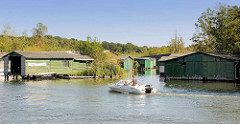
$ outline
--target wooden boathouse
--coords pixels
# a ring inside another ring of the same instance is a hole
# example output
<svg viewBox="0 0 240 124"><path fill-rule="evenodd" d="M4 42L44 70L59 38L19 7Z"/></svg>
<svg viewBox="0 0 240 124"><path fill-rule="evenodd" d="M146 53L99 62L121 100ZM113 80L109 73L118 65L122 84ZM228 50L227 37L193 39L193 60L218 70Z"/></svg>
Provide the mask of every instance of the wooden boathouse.
<svg viewBox="0 0 240 124"><path fill-rule="evenodd" d="M134 60L131 56L125 55L119 55L118 57L118 61L121 62L121 66L125 69L123 70L133 70L134 68L133 63L134 65Z"/></svg>
<svg viewBox="0 0 240 124"><path fill-rule="evenodd" d="M171 55L170 53L166 54L161 54L155 55L145 56L143 57L147 57L150 58L154 60L154 66L159 66L159 64L158 60L163 57Z"/></svg>
<svg viewBox="0 0 240 124"><path fill-rule="evenodd" d="M9 79L8 78L10 74L11 75L15 76L19 75L23 77L30 74L47 73L54 72L58 74L72 74L80 71L88 67L89 65L94 59L86 55L83 55L69 51L50 51L46 52L46 51L42 52L38 52L18 51L13 51L3 56L4 64L4 72L5 78Z"/></svg>
<svg viewBox="0 0 240 124"><path fill-rule="evenodd" d="M153 69L155 64L156 59L155 58L147 57L141 57L133 59L139 63L138 71L139 70L143 71L149 69Z"/></svg>
<svg viewBox="0 0 240 124"><path fill-rule="evenodd" d="M240 59L238 56L230 55L216 54L212 53L200 52L189 52L191 53L177 54L173 54L168 56L162 57L159 61L160 65L164 68L164 72L160 72L165 74L160 74L163 76L168 80L168 79L173 80L171 79L190 80L212 80L231 81L238 80L239 78L239 64Z"/></svg>

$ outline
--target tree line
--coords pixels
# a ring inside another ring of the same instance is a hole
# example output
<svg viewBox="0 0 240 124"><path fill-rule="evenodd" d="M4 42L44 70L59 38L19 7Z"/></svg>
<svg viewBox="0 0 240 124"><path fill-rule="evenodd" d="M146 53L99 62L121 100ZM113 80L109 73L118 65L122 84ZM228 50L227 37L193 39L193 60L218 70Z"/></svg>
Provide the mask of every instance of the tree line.
<svg viewBox="0 0 240 124"><path fill-rule="evenodd" d="M17 36L15 32L10 25L3 25L3 29L1 34L0 37L0 51L3 52L7 52L19 50L22 51L57 51L66 50L79 51L80 53L89 55L89 51L87 48L91 45L88 41L90 40L88 38L86 41L80 40L73 38L69 39L67 38L63 38L59 36L53 36L49 34L47 34L48 30L47 26L40 22L32 29L32 36L27 36L27 32L25 31L20 35L22 36ZM171 53L183 52L185 51L184 44L182 37L180 37L176 35L175 38L171 39L172 40L168 42L168 46L156 47L151 47L145 46L141 47L134 45L131 43L123 44L104 41L100 43L103 48L103 49L111 51L112 53L119 54L127 54L131 55L132 54L137 56L159 54L168 53L173 52Z"/></svg>

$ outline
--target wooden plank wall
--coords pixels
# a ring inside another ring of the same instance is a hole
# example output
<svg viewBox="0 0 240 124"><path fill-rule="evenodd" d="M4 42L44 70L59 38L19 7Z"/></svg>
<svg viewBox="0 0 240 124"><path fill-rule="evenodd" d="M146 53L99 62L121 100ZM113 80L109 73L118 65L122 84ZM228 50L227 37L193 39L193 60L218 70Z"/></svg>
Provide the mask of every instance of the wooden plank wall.
<svg viewBox="0 0 240 124"><path fill-rule="evenodd" d="M25 57L21 56L21 76L24 76L25 74Z"/></svg>
<svg viewBox="0 0 240 124"><path fill-rule="evenodd" d="M6 76L8 74L9 66L9 56L6 56L4 59L4 75Z"/></svg>

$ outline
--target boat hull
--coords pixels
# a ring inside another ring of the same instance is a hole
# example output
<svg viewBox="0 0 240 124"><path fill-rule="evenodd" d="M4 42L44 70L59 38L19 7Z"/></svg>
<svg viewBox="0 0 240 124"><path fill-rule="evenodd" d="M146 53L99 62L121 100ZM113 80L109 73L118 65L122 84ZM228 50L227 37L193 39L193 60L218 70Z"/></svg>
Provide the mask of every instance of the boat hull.
<svg viewBox="0 0 240 124"><path fill-rule="evenodd" d="M113 91L123 93L139 94L150 93L154 93L156 92L156 88L152 88L150 92L147 91L146 88L147 85L140 85L134 86L126 85L128 86L122 85L115 85L108 87Z"/></svg>

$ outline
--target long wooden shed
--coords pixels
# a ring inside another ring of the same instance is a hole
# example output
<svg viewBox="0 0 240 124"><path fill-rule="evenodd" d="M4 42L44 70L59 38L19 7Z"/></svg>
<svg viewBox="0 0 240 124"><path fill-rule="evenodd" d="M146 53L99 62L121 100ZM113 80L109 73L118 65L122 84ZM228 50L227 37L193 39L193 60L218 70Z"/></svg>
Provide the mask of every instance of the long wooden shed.
<svg viewBox="0 0 240 124"><path fill-rule="evenodd" d="M216 54L212 53L200 52L190 52L192 53L177 54L159 59L159 62L164 63L164 76L168 79L187 79L192 80L190 79L197 80L238 80L239 78L239 63L240 59L238 56L230 55Z"/></svg>
<svg viewBox="0 0 240 124"><path fill-rule="evenodd" d="M82 70L88 67L89 63L91 63L94 59L86 55L83 55L69 51L50 51L38 52L18 51L13 51L3 56L4 62L4 74L5 76L10 74L15 75L19 75L24 76L29 74L42 73L55 72L58 74L70 74L81 71Z"/></svg>

